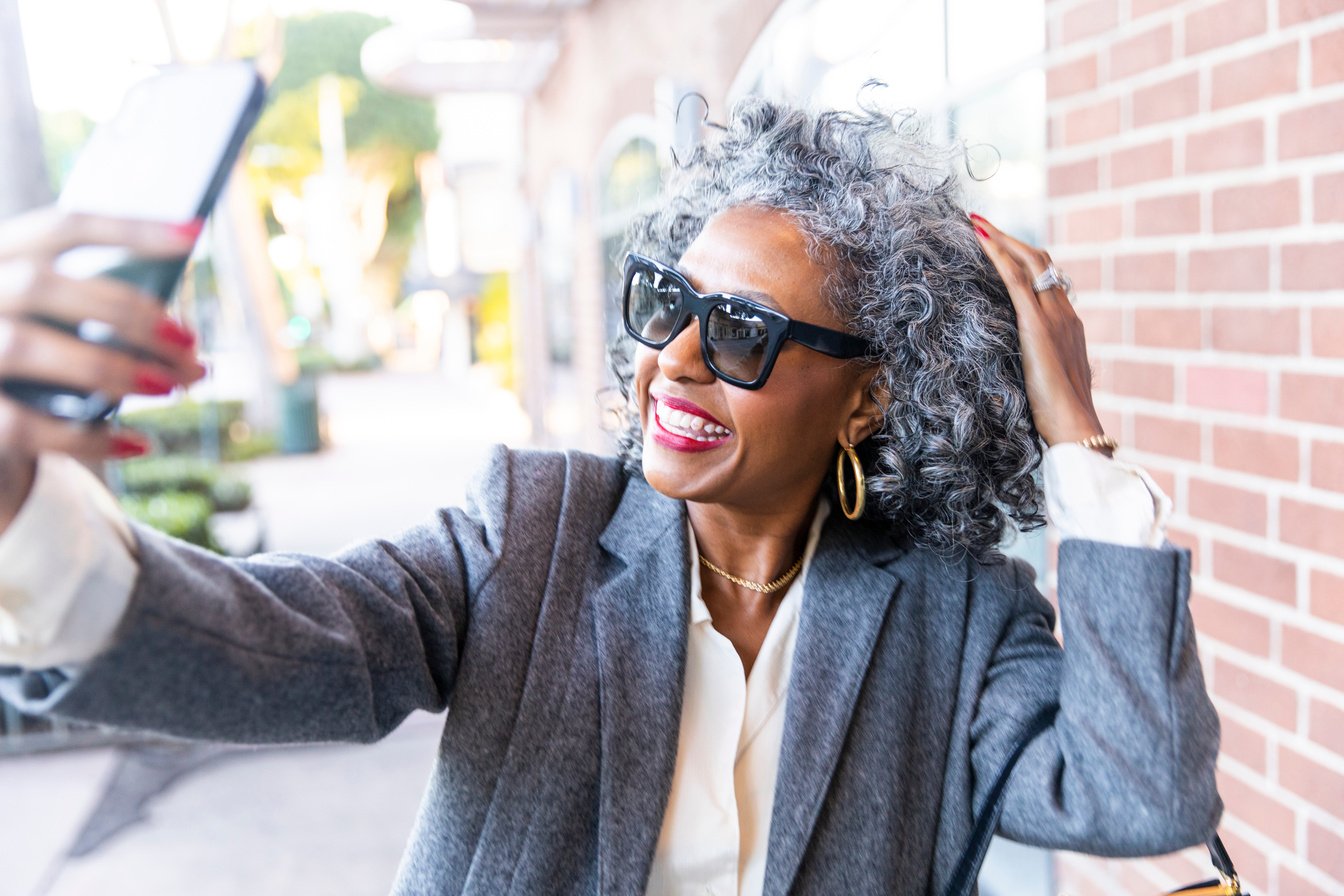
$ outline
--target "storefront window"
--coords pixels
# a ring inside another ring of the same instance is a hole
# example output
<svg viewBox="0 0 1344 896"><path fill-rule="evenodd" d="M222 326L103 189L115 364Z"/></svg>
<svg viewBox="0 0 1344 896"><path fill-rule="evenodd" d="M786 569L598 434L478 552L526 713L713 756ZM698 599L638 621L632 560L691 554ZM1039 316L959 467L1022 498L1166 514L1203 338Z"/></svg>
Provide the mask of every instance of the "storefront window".
<svg viewBox="0 0 1344 896"><path fill-rule="evenodd" d="M621 327L619 292L622 276L621 269L626 231L635 216L648 208L657 197L661 180L661 167L655 142L650 136L636 135L622 141L603 166L599 189L599 216L598 223L602 255L602 281L605 294L604 310L605 332L608 342L617 335Z"/></svg>

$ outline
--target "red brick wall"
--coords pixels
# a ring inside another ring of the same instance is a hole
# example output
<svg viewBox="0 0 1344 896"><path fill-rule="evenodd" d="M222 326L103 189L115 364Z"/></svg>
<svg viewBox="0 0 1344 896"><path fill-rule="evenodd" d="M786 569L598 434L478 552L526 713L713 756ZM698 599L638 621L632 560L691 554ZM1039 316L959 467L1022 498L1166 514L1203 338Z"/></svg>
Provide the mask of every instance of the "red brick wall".
<svg viewBox="0 0 1344 896"><path fill-rule="evenodd" d="M1255 894L1344 894L1344 0L1053 0L1047 5L1050 243L1055 259L1074 277L1097 376L1097 401L1107 428L1126 446L1120 455L1146 466L1177 503L1169 535L1194 553L1193 603L1206 675L1223 723L1220 783L1227 808L1221 832ZM1206 876L1206 858L1192 850L1154 862L1062 858L1060 890L1071 894L1155 893Z"/></svg>

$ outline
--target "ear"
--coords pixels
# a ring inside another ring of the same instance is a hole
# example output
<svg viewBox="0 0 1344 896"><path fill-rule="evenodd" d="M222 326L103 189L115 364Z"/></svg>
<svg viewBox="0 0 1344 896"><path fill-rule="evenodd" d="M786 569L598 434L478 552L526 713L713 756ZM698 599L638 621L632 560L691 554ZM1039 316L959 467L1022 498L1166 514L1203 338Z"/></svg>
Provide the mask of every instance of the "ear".
<svg viewBox="0 0 1344 896"><path fill-rule="evenodd" d="M849 404L849 413L842 421L837 437L839 444L857 446L881 428L884 409L889 404L886 387L877 380L878 367L872 365L858 377Z"/></svg>

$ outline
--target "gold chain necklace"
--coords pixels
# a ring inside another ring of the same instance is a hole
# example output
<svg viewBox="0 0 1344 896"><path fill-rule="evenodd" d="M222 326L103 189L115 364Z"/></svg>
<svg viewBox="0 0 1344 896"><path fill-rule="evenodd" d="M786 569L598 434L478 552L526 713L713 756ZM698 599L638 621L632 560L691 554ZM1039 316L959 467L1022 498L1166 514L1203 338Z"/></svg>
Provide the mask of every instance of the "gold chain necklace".
<svg viewBox="0 0 1344 896"><path fill-rule="evenodd" d="M775 580L765 583L759 583L738 577L715 565L700 552L698 561L713 572L740 586L758 593L769 594L784 588L795 578L802 568L803 558L799 558L789 570Z"/></svg>

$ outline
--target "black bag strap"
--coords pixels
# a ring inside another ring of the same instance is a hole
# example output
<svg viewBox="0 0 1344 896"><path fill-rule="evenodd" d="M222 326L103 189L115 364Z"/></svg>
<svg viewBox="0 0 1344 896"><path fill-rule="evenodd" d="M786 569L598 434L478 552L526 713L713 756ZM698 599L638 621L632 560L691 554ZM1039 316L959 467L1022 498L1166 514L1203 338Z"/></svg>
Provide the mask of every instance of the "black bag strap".
<svg viewBox="0 0 1344 896"><path fill-rule="evenodd" d="M976 817L970 838L960 857L954 872L944 892L946 896L968 896L972 889L1003 810L1007 782L1012 770L1030 742L1052 724L1059 708L1053 704L1044 708L1031 718L1019 736L991 787L985 804Z"/></svg>
<svg viewBox="0 0 1344 896"><path fill-rule="evenodd" d="M1053 704L1044 708L1030 719L1018 737L991 787L985 804L977 815L969 840L961 855L954 872L944 892L944 896L969 896L1003 811L1007 782L1016 763L1029 744L1053 723L1059 708ZM1238 877L1229 854L1215 830L1206 841L1212 863L1224 880L1237 881Z"/></svg>

